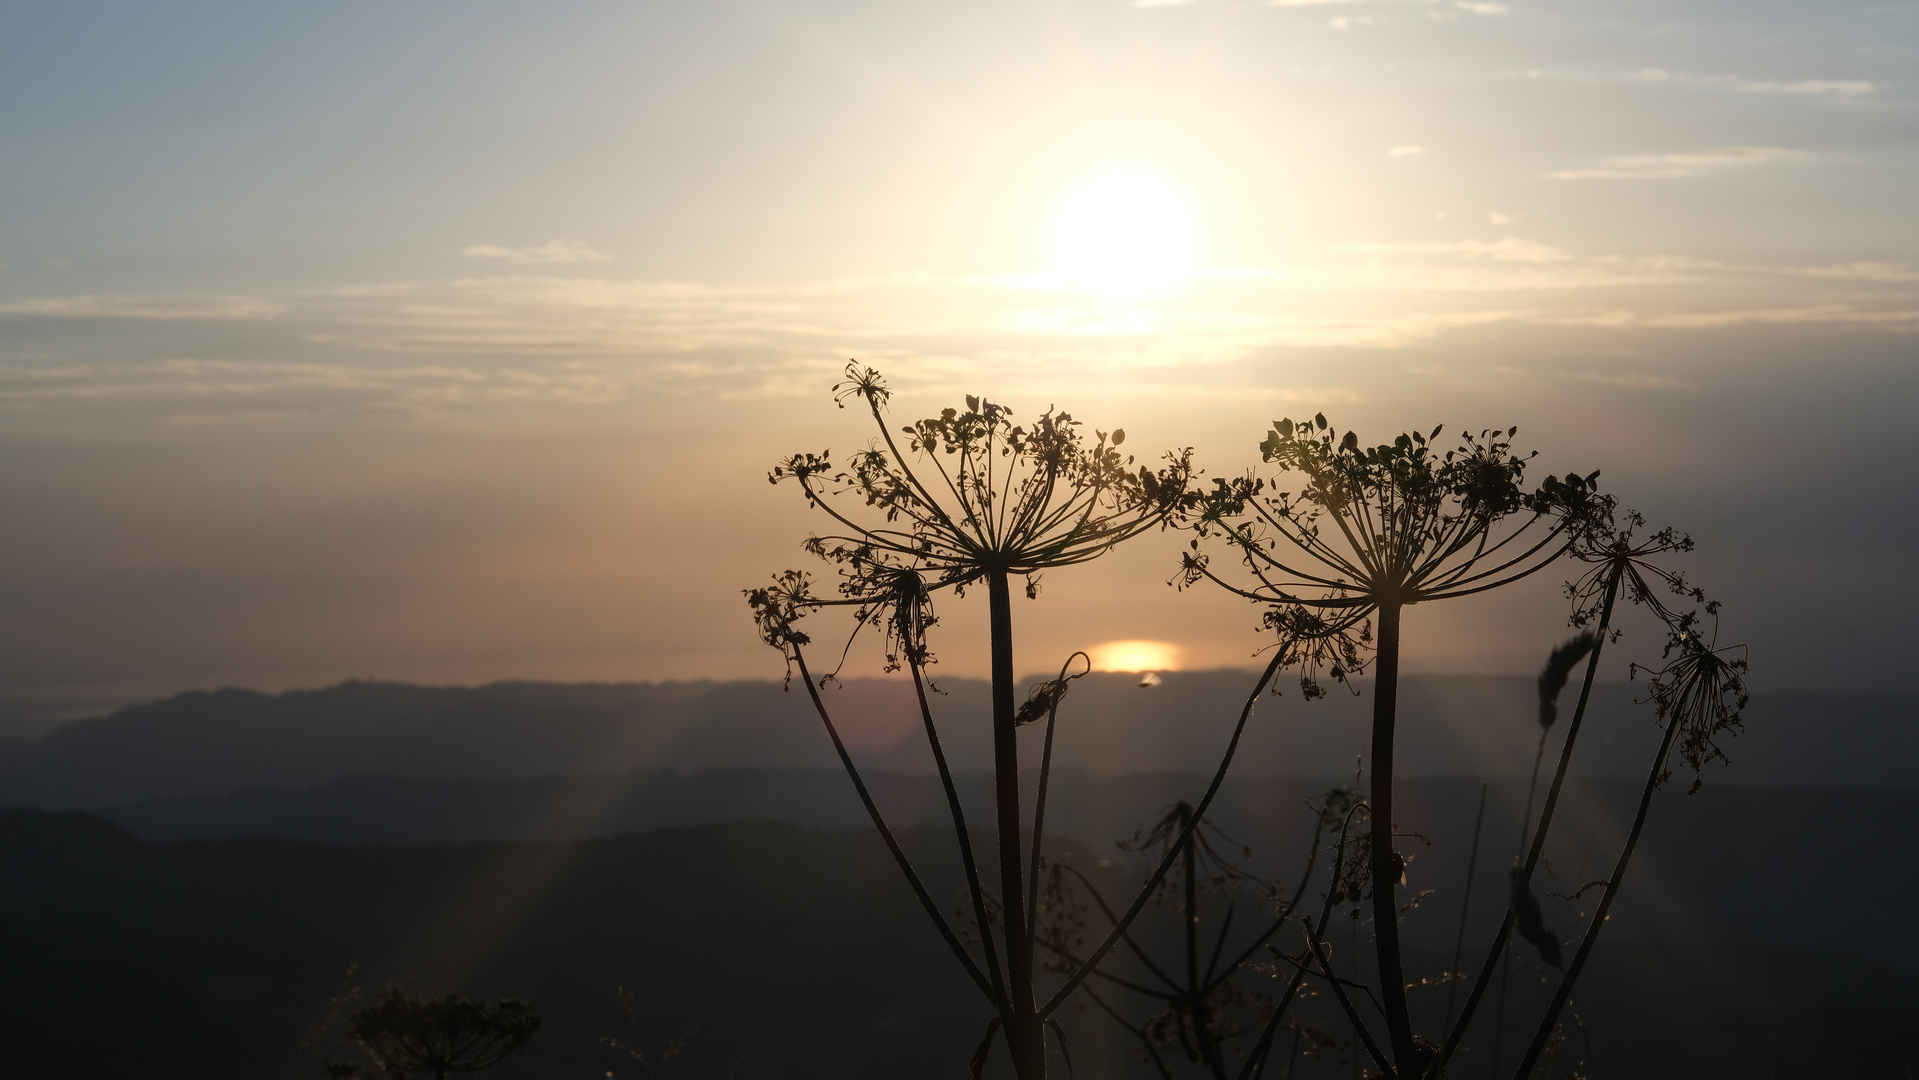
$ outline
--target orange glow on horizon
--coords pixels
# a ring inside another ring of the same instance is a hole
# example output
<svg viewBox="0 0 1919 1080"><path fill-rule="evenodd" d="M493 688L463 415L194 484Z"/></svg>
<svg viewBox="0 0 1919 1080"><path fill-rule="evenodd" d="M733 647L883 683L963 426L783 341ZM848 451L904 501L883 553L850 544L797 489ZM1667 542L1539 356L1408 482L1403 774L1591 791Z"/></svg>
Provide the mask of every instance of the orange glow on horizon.
<svg viewBox="0 0 1919 1080"><path fill-rule="evenodd" d="M1146 672L1179 670L1181 649L1177 646L1166 642L1147 640L1121 640L1098 645L1088 650L1094 670L1114 672Z"/></svg>

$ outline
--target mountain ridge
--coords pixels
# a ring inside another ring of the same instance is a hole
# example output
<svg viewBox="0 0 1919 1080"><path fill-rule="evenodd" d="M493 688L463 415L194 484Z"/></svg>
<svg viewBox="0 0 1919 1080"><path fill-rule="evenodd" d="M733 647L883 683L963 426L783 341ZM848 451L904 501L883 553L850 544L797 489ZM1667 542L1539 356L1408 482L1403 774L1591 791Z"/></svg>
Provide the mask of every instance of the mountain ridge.
<svg viewBox="0 0 1919 1080"><path fill-rule="evenodd" d="M65 725L34 741L0 741L0 804L65 809L229 793L244 787L311 788L354 775L503 779L620 774L649 769L832 768L837 762L804 695L771 681L628 683L501 682L472 688L357 681L276 695L238 689L192 692ZM1713 781L1776 786L1905 787L1919 784L1919 695L1818 695L1795 691L1754 695L1746 731L1727 744L1736 765L1710 771ZM1211 771L1253 679L1243 671L1164 672L1160 686L1141 691L1133 674L1098 673L1076 682L1060 712L1058 763L1102 775ZM1402 776L1524 775L1540 737L1534 683L1520 676L1414 676L1401 681ZM1340 690L1309 704L1290 688L1261 701L1234 768L1239 776L1327 776L1348 773L1364 750L1370 700L1361 681L1358 696ZM906 774L931 771L909 683L851 678L824 694L850 749L867 767ZM1658 735L1650 710L1633 705L1634 684L1599 684L1575 766L1584 776L1641 776ZM986 726L987 690L983 680L950 679L933 706L949 758L962 773L987 771L991 744Z"/></svg>

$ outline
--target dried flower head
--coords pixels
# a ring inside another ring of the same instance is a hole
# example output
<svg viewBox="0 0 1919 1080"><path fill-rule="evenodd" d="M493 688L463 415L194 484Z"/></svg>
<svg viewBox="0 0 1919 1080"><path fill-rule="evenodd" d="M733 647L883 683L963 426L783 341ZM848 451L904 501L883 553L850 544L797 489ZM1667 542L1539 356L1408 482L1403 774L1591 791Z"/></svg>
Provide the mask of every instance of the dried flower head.
<svg viewBox="0 0 1919 1080"><path fill-rule="evenodd" d="M1573 607L1570 624L1582 629L1600 620L1609 581L1617 575L1623 582L1631 602L1648 607L1656 617L1671 626L1685 616L1667 600L1668 596L1703 604L1708 615L1717 615L1720 604L1708 600L1703 591L1689 582L1683 573L1668 570L1651 561L1657 556L1692 552L1696 546L1692 538L1669 527L1642 536L1647 521L1638 511L1629 511L1616 523L1612 498L1603 496L1597 503L1585 529L1580 531L1570 553L1574 558L1593 567L1564 587Z"/></svg>
<svg viewBox="0 0 1919 1080"><path fill-rule="evenodd" d="M1277 610L1265 622L1301 660L1325 663L1336 680L1360 672L1370 637L1364 620L1382 604L1400 605L1458 597L1494 588L1534 572L1570 547L1604 505L1593 488L1598 474L1551 477L1530 491L1523 485L1528 461L1511 450L1516 428L1464 436L1452 450L1437 451L1432 443L1442 432L1400 434L1391 444L1362 448L1356 432L1337 433L1321 413L1310 421L1278 420L1260 445L1263 461L1280 466L1280 476L1216 479L1202 498L1180 580L1186 586L1204 579ZM1253 581L1231 582L1216 574L1200 542L1215 535L1230 544ZM1302 684L1309 697L1318 687L1308 673ZM1288 475L1300 486L1279 487Z"/></svg>
<svg viewBox="0 0 1919 1080"><path fill-rule="evenodd" d="M1742 645L1716 650L1693 629L1690 618L1670 634L1664 666L1650 672L1649 693L1661 724L1677 729L1672 733L1681 758L1695 773L1688 793L1695 793L1703 786L1702 769L1711 760L1730 761L1719 743L1721 737L1738 733L1743 724L1742 712L1750 700L1745 678L1749 667ZM1670 768L1660 774L1661 785L1670 777ZM1633 675L1645 669L1633 665Z"/></svg>
<svg viewBox="0 0 1919 1080"><path fill-rule="evenodd" d="M824 510L842 531L810 538L805 549L837 567L838 597L807 597L774 614L796 616L823 606L852 606L859 626L880 628L887 642L888 669L931 663L925 631L934 624L930 596L948 588L957 593L995 573L1025 576L1029 597L1036 595L1039 571L1091 561L1133 535L1166 524L1193 507L1191 451L1168 452L1156 471L1123 452L1124 430L1086 432L1073 416L1050 408L1026 425L1015 423L1011 409L976 397L894 431L885 418L890 391L876 371L849 363L845 379L834 387L837 402L862 401L871 413L881 437L836 465L830 452L793 454L770 471L769 482L796 481L811 506ZM772 637L761 636L778 648L794 643L789 621ZM747 591L757 615L775 595ZM862 504L881 521L856 520L848 504Z"/></svg>

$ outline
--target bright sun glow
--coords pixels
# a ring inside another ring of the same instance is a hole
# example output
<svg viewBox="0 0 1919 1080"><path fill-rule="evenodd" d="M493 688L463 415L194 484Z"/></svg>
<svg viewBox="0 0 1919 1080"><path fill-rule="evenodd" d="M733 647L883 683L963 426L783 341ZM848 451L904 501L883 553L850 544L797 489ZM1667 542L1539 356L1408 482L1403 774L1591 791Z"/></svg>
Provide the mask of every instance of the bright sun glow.
<svg viewBox="0 0 1919 1080"><path fill-rule="evenodd" d="M1052 221L1049 237L1054 279L1073 288L1108 296L1133 296L1169 292L1196 268L1200 245L1200 228L1191 198L1160 173L1144 166L1112 166L1095 172L1068 191L1059 202Z"/></svg>
<svg viewBox="0 0 1919 1080"><path fill-rule="evenodd" d="M1169 671L1179 669L1179 648L1171 643L1148 640L1123 640L1102 644L1088 650L1095 670L1121 672Z"/></svg>

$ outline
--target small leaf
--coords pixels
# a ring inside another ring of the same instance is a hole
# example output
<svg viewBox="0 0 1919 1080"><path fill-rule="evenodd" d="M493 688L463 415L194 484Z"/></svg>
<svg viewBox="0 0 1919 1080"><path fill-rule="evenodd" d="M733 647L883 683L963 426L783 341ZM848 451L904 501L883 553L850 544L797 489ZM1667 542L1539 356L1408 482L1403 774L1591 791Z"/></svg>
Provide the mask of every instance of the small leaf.
<svg viewBox="0 0 1919 1080"><path fill-rule="evenodd" d="M1115 429L1112 434L1111 444L1116 447L1123 443L1125 439L1125 433L1123 429Z"/></svg>

